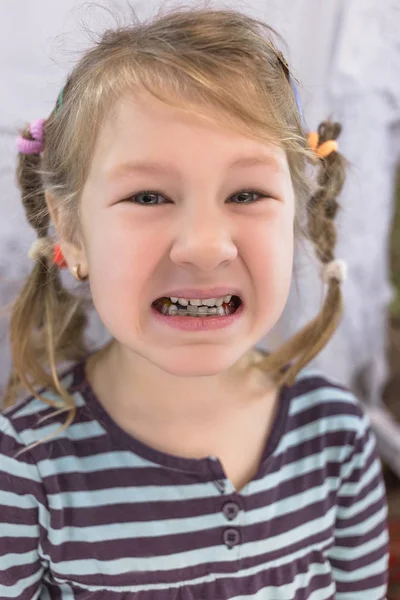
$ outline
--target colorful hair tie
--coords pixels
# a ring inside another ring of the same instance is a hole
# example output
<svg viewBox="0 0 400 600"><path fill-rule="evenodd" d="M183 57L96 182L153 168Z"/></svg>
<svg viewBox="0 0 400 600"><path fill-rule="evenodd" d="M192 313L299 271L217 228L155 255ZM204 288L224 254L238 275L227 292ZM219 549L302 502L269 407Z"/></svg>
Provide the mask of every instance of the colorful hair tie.
<svg viewBox="0 0 400 600"><path fill-rule="evenodd" d="M32 260L36 260L47 257L51 248L51 240L47 237L42 237L36 239L31 246L28 255Z"/></svg>
<svg viewBox="0 0 400 600"><path fill-rule="evenodd" d="M341 283L347 279L347 275L348 269L347 264L344 260L337 259L323 265L322 270L322 278L325 283L329 283L330 279L334 279Z"/></svg>
<svg viewBox="0 0 400 600"><path fill-rule="evenodd" d="M44 149L44 125L47 119L43 118L32 122L29 126L29 130L32 136L32 140L27 139L21 136L18 137L17 142L17 148L19 153L24 154L40 154Z"/></svg>
<svg viewBox="0 0 400 600"><path fill-rule="evenodd" d="M43 258L51 258L53 263L57 265L60 268L64 268L68 266L66 261L64 257L59 244L57 242L53 247L53 242L48 236L39 238L34 241L29 251L29 257L33 260L37 260Z"/></svg>
<svg viewBox="0 0 400 600"><path fill-rule="evenodd" d="M303 127L305 127L305 122L299 95L294 79L291 74L289 65L282 52L277 50L271 43L270 45L271 47L276 54L284 70L292 88L300 118Z"/></svg>
<svg viewBox="0 0 400 600"><path fill-rule="evenodd" d="M68 266L66 262L59 244L57 242L54 247L53 259L53 263L57 265L60 268L64 268Z"/></svg>
<svg viewBox="0 0 400 600"><path fill-rule="evenodd" d="M318 132L313 131L308 134L308 145L319 158L324 158L333 152L338 152L338 144L336 140L328 140L320 145L319 145L319 136Z"/></svg>

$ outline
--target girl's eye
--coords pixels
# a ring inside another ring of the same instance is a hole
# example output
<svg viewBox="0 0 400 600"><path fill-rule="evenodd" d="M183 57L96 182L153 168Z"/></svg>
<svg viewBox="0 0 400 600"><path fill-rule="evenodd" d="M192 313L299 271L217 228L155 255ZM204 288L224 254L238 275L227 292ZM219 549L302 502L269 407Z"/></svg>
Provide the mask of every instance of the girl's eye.
<svg viewBox="0 0 400 600"><path fill-rule="evenodd" d="M268 195L262 192L253 190L244 190L242 191L237 193L230 197L232 198L236 196L239 200L238 204L252 204L259 201L260 199L269 197ZM254 196L258 196L258 198L254 200ZM253 197L253 200L251 200L251 197Z"/></svg>
<svg viewBox="0 0 400 600"><path fill-rule="evenodd" d="M131 195L127 200L134 203L142 205L154 205L161 204L156 200L160 198L166 199L165 196L155 191L143 191L136 194ZM270 197L270 196L260 191L250 190L243 190L231 196L230 198L234 198L237 197L238 201L234 203L243 204L252 204L259 201L261 199ZM259 198L254 199L255 195Z"/></svg>
<svg viewBox="0 0 400 600"><path fill-rule="evenodd" d="M138 204L145 205L154 205L158 204L157 198L166 198L162 195L157 192L149 191L143 191L129 197L128 200ZM143 201L138 201L142 197Z"/></svg>

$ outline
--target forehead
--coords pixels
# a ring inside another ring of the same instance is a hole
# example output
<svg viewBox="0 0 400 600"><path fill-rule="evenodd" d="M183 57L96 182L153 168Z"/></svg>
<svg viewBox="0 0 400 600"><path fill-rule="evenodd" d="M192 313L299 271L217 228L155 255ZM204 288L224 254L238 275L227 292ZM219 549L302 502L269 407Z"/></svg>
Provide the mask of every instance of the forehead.
<svg viewBox="0 0 400 600"><path fill-rule="evenodd" d="M285 152L282 148L271 143L256 140L222 124L216 113L209 113L211 120L206 119L199 115L187 112L178 107L168 105L147 93L134 94L127 93L120 97L111 109L101 126L92 158L92 168L100 167L105 177L113 177L119 170L129 169L132 164L141 161L141 167L149 172L183 170L188 166L199 165L199 160L205 168L208 162L215 168L226 169L256 167L263 167L282 175L290 175Z"/></svg>

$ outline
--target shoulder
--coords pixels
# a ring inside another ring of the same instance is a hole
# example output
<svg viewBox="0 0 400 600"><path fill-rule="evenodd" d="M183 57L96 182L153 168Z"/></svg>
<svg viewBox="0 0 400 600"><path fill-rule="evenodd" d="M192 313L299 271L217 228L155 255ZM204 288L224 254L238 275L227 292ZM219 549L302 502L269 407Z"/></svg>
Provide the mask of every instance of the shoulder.
<svg viewBox="0 0 400 600"><path fill-rule="evenodd" d="M334 479L339 487L340 480L354 470L358 477L367 472L369 478L375 473L378 478L380 470L376 435L372 428L366 407L351 390L333 378L315 369L307 368L300 371L293 385L286 388L289 399L284 435L281 440L280 451L285 454L286 460L304 461L307 466L327 474Z"/></svg>
<svg viewBox="0 0 400 600"><path fill-rule="evenodd" d="M347 387L332 377L325 374L319 370L305 367L298 375L293 385L288 389L291 397L289 411L289 415L293 427L311 425L317 432L334 433L345 443L354 443L356 439L365 435L370 429L370 421L365 407L356 395Z"/></svg>
<svg viewBox="0 0 400 600"><path fill-rule="evenodd" d="M63 402L61 396L48 389L43 388L38 391L43 399L30 395L20 400L13 405L1 411L0 416L0 453L5 445L9 446L13 444L19 449L29 446L56 432L62 425L66 418L67 412L57 412L56 405L60 406ZM77 365L74 365L60 375L60 382L73 399L76 408L83 405L83 398L75 389Z"/></svg>

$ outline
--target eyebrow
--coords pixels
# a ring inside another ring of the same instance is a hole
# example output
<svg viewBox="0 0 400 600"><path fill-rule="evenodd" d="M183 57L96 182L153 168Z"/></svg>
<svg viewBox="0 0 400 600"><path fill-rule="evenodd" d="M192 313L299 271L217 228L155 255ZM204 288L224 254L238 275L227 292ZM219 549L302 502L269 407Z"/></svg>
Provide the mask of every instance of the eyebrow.
<svg viewBox="0 0 400 600"><path fill-rule="evenodd" d="M127 175L131 173L138 172L153 174L163 174L168 175L172 173L177 174L179 170L175 167L176 166L149 161L138 161L134 162L123 163L115 167L108 172L108 176L112 179ZM228 168L238 167L243 168L247 168L255 166L266 166L273 170L278 171L282 170L280 163L274 157L265 155L260 155L254 156L241 157L228 164Z"/></svg>

